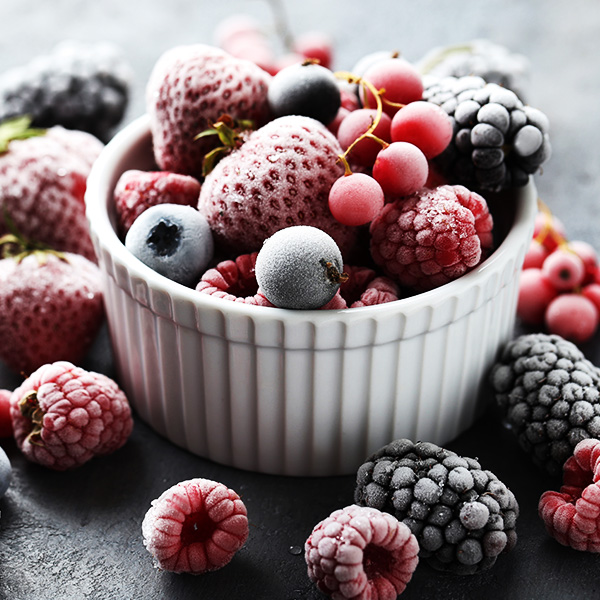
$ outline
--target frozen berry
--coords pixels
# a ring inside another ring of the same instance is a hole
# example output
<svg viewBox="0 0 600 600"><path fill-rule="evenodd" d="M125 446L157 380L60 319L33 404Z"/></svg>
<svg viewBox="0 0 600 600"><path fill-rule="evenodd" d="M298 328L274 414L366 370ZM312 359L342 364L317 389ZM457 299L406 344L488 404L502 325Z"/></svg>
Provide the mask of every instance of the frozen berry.
<svg viewBox="0 0 600 600"><path fill-rule="evenodd" d="M585 341L592 337L598 327L599 312L592 300L582 294L574 293L562 293L549 302L544 318L545 324L549 332L553 333L577 343Z"/></svg>
<svg viewBox="0 0 600 600"><path fill-rule="evenodd" d="M408 196L423 187L428 177L428 161L422 151L415 145L407 142L394 142L378 152L373 166L372 173L373 177L381 186L386 195L393 196Z"/></svg>
<svg viewBox="0 0 600 600"><path fill-rule="evenodd" d="M130 407L125 395L114 381L103 374L87 371L68 362L62 361L41 366L33 373L11 394L11 415L17 444L26 457L30 460L56 470L65 470L79 466L96 456L109 454L123 446L132 431L133 423Z"/></svg>
<svg viewBox="0 0 600 600"><path fill-rule="evenodd" d="M328 303L332 299L347 276L343 272L343 262L339 248L328 234L314 227L304 226L293 226L278 231L265 241L256 259L256 279L263 294L278 308L305 309L317 309Z"/></svg>
<svg viewBox="0 0 600 600"><path fill-rule="evenodd" d="M585 268L582 259L572 251L565 249L559 247L547 256L542 266L542 271L549 281L557 290L562 291L571 290L581 284L585 275Z"/></svg>
<svg viewBox="0 0 600 600"><path fill-rule="evenodd" d="M559 492L553 491L545 491L539 500L538 511L545 525L547 532L561 544L582 551L600 553L600 441L596 439L584 439L576 445L572 456L565 461L563 468L563 484Z"/></svg>
<svg viewBox="0 0 600 600"><path fill-rule="evenodd" d="M329 193L329 207L334 217L344 225L355 226L363 225L373 220L383 207L384 203L384 193L377 181L369 175L361 173L352 173L337 180L333 185Z"/></svg>
<svg viewBox="0 0 600 600"><path fill-rule="evenodd" d="M2 498L6 492L10 484L12 477L12 470L10 461L7 456L4 450L0 446L0 498Z"/></svg>
<svg viewBox="0 0 600 600"><path fill-rule="evenodd" d="M327 33L320 31L309 31L297 35L292 43L292 47L293 51L305 59L316 61L322 66L326 68L331 68L333 57L333 41Z"/></svg>
<svg viewBox="0 0 600 600"><path fill-rule="evenodd" d="M404 591L417 565L419 547L416 539L407 526L388 514L377 509L353 505L335 511L327 518L315 526L305 545L305 559L308 566L308 575L320 591L338 600L394 600Z"/></svg>
<svg viewBox="0 0 600 600"><path fill-rule="evenodd" d="M528 249L525 255L522 268L524 269L534 268L541 269L545 259L550 253L544 245L534 238L531 241Z"/></svg>
<svg viewBox="0 0 600 600"><path fill-rule="evenodd" d="M249 533L246 507L237 493L221 483L200 478L180 482L168 489L153 501L142 522L142 529L144 545L153 557L156 565L160 569L177 573L199 574L220 569L231 561L236 552L244 545Z"/></svg>
<svg viewBox="0 0 600 600"><path fill-rule="evenodd" d="M190 206L171 204L160 204L148 208L134 221L125 238L125 246L135 256L153 270L181 284L190 286L196 283L212 258L213 252L213 240L209 226L204 216L196 209Z"/></svg>
<svg viewBox="0 0 600 600"><path fill-rule="evenodd" d="M539 211L536 215L534 225L533 237L540 243L550 252L554 251L561 243L565 242L567 238L565 226L559 218L544 207L544 209Z"/></svg>
<svg viewBox="0 0 600 600"><path fill-rule="evenodd" d="M13 429L10 414L10 400L12 393L11 391L4 389L0 389L0 438L13 437Z"/></svg>
<svg viewBox="0 0 600 600"><path fill-rule="evenodd" d="M589 283L583 287L581 293L587 298L593 302L597 309L600 315L600 283Z"/></svg>
<svg viewBox="0 0 600 600"><path fill-rule="evenodd" d="M341 104L341 97L337 79L330 70L318 64L309 61L291 65L279 71L273 78L269 85L268 94L268 100L271 110L276 117L288 115L301 115L314 118L326 125L333 121Z"/></svg>
<svg viewBox="0 0 600 600"><path fill-rule="evenodd" d="M590 244L581 240L573 240L568 242L568 248L576 254L583 262L585 268L584 283L593 280L598 264L598 255L594 247Z"/></svg>
<svg viewBox="0 0 600 600"><path fill-rule="evenodd" d="M532 325L539 325L543 324L546 310L551 300L557 296L557 290L549 281L540 268L528 268L521 272L519 278L519 285L517 307L517 314L524 323Z"/></svg>

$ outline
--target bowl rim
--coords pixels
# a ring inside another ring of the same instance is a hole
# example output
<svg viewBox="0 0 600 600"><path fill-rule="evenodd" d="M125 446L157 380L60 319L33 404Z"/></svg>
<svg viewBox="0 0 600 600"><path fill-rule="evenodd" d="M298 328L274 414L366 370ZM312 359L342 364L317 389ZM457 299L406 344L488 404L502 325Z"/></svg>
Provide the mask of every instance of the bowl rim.
<svg viewBox="0 0 600 600"><path fill-rule="evenodd" d="M537 192L531 175L527 185L514 191L518 196L513 223L503 240L490 256L473 269L459 278L436 288L388 303L354 308L326 310L294 310L252 305L241 302L225 301L175 282L157 273L128 252L116 232L109 214L109 205L118 176L123 172L123 162L132 150L151 141L150 118L145 114L136 118L115 134L102 151L92 168L88 179L85 197L86 213L98 255L106 250L116 265L125 268L130 279L144 280L150 290L168 295L174 302L190 302L198 308L215 308L233 315L294 323L307 322L317 324L337 319L348 321L399 314L408 315L421 310L427 306L434 306L460 295L472 287L484 285L487 274L499 271L509 258L510 250L532 232L534 215L537 210Z"/></svg>

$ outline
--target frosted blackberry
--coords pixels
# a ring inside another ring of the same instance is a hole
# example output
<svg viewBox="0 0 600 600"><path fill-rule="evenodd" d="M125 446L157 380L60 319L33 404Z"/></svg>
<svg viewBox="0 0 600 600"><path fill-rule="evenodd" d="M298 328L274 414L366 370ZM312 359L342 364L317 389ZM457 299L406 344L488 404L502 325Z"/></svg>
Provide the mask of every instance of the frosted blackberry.
<svg viewBox="0 0 600 600"><path fill-rule="evenodd" d="M440 77L461 77L469 75L479 76L489 83L494 83L514 91L522 98L530 75L531 66L529 61L524 55L512 52L506 47L486 39L475 39L464 44L433 48L420 59L416 65L424 74Z"/></svg>
<svg viewBox="0 0 600 600"><path fill-rule="evenodd" d="M513 187L526 186L530 175L534 173L549 159L551 152L548 118L540 110L525 105L514 92L476 76L463 77L424 78L424 99L442 107L453 120L453 138L444 152L434 159L436 166L451 182L463 184L468 188L496 192Z"/></svg>
<svg viewBox="0 0 600 600"><path fill-rule="evenodd" d="M557 335L534 333L520 336L506 345L499 360L491 370L491 383L506 423L517 437L520 445L532 458L535 463L552 474L561 473L564 462L572 455L576 444L586 438L600 438L600 370L587 359L577 346Z"/></svg>
<svg viewBox="0 0 600 600"><path fill-rule="evenodd" d="M328 303L334 296L342 283L348 278L343 272L343 261L339 248L330 236L318 228L307 226L293 226L278 231L265 241L257 256L256 265L256 277L260 292L276 307L294 309L317 309Z"/></svg>
<svg viewBox="0 0 600 600"><path fill-rule="evenodd" d="M109 43L89 43L66 41L57 46L47 55L37 57L24 66L16 67L0 75L0 121L20 115L30 115L34 126L41 127L62 126L91 133L104 141L108 140L113 130L123 118L128 102L131 77L131 68L122 56L119 48Z"/></svg>
<svg viewBox="0 0 600 600"><path fill-rule="evenodd" d="M472 574L490 568L496 561L499 555L512 549L516 543L516 525L519 509L515 496L492 472L483 469L477 460L459 456L453 452L431 443L419 442L415 443L407 439L399 439L378 450L358 469L354 499L357 504L372 507L390 513L409 527L419 542L420 556L436 569L461 574Z"/></svg>

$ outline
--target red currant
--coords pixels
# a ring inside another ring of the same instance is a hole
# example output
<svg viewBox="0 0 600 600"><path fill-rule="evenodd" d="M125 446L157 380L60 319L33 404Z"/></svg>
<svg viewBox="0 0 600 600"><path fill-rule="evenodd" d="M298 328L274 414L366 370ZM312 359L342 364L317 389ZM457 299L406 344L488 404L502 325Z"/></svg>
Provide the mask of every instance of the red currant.
<svg viewBox="0 0 600 600"><path fill-rule="evenodd" d="M345 225L352 226L363 225L373 220L383 207L384 203L384 193L377 181L368 175L360 173L355 173L342 177L334 182L329 194L329 207L334 218Z"/></svg>
<svg viewBox="0 0 600 600"><path fill-rule="evenodd" d="M394 142L379 152L372 169L373 176L381 186L386 195L395 196L406 196L415 192L424 186L428 176L428 162L422 151L414 145L407 142Z"/></svg>
<svg viewBox="0 0 600 600"><path fill-rule="evenodd" d="M582 259L575 253L567 249L558 248L548 255L544 261L542 269L547 278L558 291L566 291L571 290L580 285L583 281L585 274L585 268Z"/></svg>
<svg viewBox="0 0 600 600"><path fill-rule="evenodd" d="M599 314L597 308L591 300L582 294L570 293L565 293L559 295L550 302L545 312L545 323L548 331L576 342L582 342L588 340L594 333L598 325Z"/></svg>
<svg viewBox="0 0 600 600"><path fill-rule="evenodd" d="M346 150L372 126L378 112L373 109L359 109L351 112L345 117L338 128L337 137L343 150ZM372 167L378 154L383 149L379 142L371 138L366 137L357 141L350 151L347 157L353 162L366 167ZM384 112L372 133L378 138L386 142L390 142L390 130L391 118Z"/></svg>
<svg viewBox="0 0 600 600"><path fill-rule="evenodd" d="M543 323L545 311L551 300L557 296L557 291L548 280L543 273L541 269L534 268L530 268L522 271L520 275L517 308L517 313L519 317L524 323L532 325L539 325Z"/></svg>

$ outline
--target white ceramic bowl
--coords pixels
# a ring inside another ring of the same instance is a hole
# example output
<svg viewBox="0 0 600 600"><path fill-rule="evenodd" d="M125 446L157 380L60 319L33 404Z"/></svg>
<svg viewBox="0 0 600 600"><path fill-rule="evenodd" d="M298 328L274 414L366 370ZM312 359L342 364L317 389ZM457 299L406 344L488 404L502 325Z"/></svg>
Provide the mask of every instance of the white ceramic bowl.
<svg viewBox="0 0 600 600"><path fill-rule="evenodd" d="M493 254L474 271L437 289L384 305L333 311L298 311L246 305L203 295L162 277L131 256L115 233L112 195L117 179L127 168L154 169L148 120L144 115L126 127L105 148L89 176L86 199L89 222L104 281L108 322L119 379L138 415L158 433L191 452L224 464L259 472L287 475L332 475L353 473L368 454L400 436L444 445L470 426L480 411L485 379L500 347L513 335L519 272L532 234L537 196L533 183L506 198L496 198L494 206L505 205L493 215L502 241Z"/></svg>

